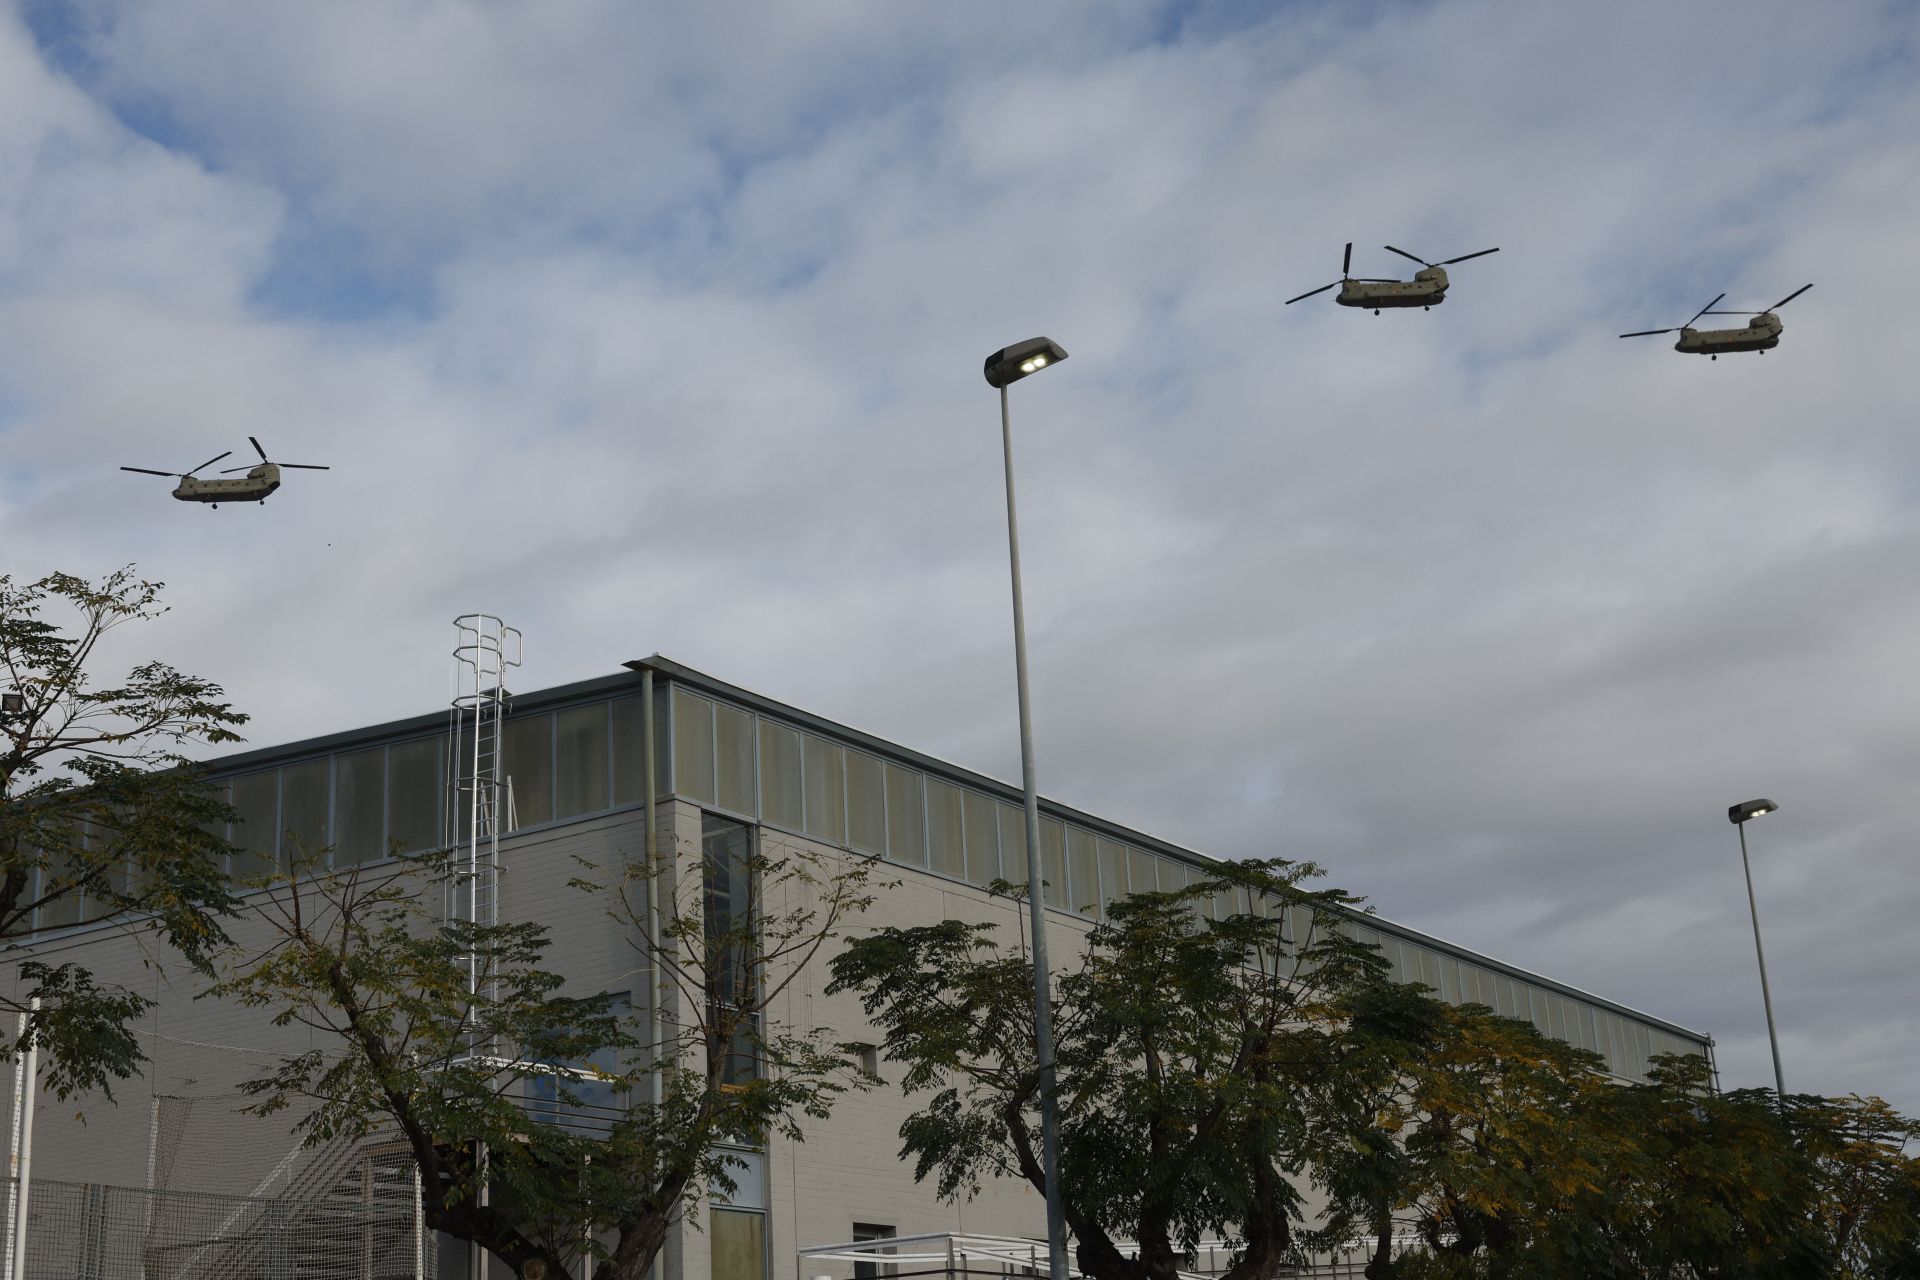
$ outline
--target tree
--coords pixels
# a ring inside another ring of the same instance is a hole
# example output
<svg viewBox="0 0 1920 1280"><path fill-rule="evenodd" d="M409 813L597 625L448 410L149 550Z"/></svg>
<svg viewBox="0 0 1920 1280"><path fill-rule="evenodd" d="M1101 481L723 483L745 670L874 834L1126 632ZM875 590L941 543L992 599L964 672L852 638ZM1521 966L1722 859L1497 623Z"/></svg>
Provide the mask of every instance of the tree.
<svg viewBox="0 0 1920 1280"><path fill-rule="evenodd" d="M1853 1280L1920 1275L1920 1162L1907 1152L1920 1127L1876 1098L1788 1095L1783 1101L1767 1088L1713 1093L1708 1064L1697 1056L1656 1056L1645 1084L1617 1087L1601 1100L1594 1120L1630 1137L1596 1188L1557 1223L1552 1239L1563 1255L1582 1264L1559 1274L1601 1277L1727 1276L1755 1280Z"/></svg>
<svg viewBox="0 0 1920 1280"><path fill-rule="evenodd" d="M1454 1006L1422 995L1397 997L1423 1005L1425 1032L1399 1060L1400 1082L1382 1108L1398 1145L1397 1180L1390 1193L1393 1207L1420 1245L1388 1263L1387 1241L1378 1235L1370 1280L1388 1276L1479 1276L1515 1280L1523 1276L1573 1274L1542 1261L1552 1253L1541 1243L1549 1225L1564 1220L1581 1197L1598 1192L1608 1166L1629 1139L1625 1132L1589 1122L1588 1098L1607 1086L1600 1056L1544 1035L1531 1022L1498 1016L1481 1004ZM1372 994L1355 1014L1360 1034L1377 1014L1366 1006L1383 998ZM1339 1081L1334 1093L1352 1093L1351 1086Z"/></svg>
<svg viewBox="0 0 1920 1280"><path fill-rule="evenodd" d="M222 700L221 687L158 662L138 663L118 683L96 687L92 671L106 635L125 624L159 617L161 584L140 580L130 565L95 583L59 572L26 584L0 575L0 666L19 707L0 718L0 945L17 951L37 929L86 921L140 922L139 939L149 930L202 972L226 940L220 921L234 909L225 878L224 824L234 816L182 753L189 747L241 741L234 729L247 719ZM29 959L19 961L20 990L0 993L0 1011L30 1012L24 1036L7 1038L10 1054L36 1042L46 1054L46 1085L63 1097L129 1077L145 1059L132 1026L153 1002L145 996L102 982L80 961ZM68 616L49 620L49 606Z"/></svg>
<svg viewBox="0 0 1920 1280"><path fill-rule="evenodd" d="M304 1099L316 1105L296 1126L312 1142L398 1128L420 1168L426 1224L488 1250L523 1276L566 1280L588 1249L612 1280L642 1280L681 1213L715 1186L731 1192L738 1163L719 1143L762 1145L772 1132L800 1140L805 1119L824 1119L838 1094L868 1083L846 1051L820 1029L798 1034L769 1026L766 1012L846 922L871 903L872 862L831 860L801 848L765 853L740 838L709 838L694 857L644 857L609 868L585 866L573 885L620 923L655 982L647 1008L624 1011L600 993L565 995L566 979L544 964L551 936L543 924L446 922L424 903L461 871L448 851L403 857L393 866L324 874L316 863L283 880L269 895L273 946L218 985L215 993L326 1034L328 1047L293 1057L245 1086L265 1115ZM587 1130L549 1120L585 1105L588 1091L612 1098ZM614 1243L581 1243L589 1229Z"/></svg>
<svg viewBox="0 0 1920 1280"><path fill-rule="evenodd" d="M1303 887L1320 870L1309 863L1242 862L1177 892L1138 894L1110 905L1076 963L1055 978L1054 1015L1062 1203L1081 1271L1100 1280L1172 1280L1203 1239L1234 1238L1240 1246L1225 1280L1267 1278L1297 1259L1301 1199L1293 1178L1312 1156L1312 1094L1337 1057L1342 993L1385 972L1385 962L1337 926L1355 899L1337 890ZM884 929L851 943L833 962L831 991L855 991L884 1036L886 1056L905 1065L904 1088L932 1095L902 1126L903 1151L949 1200L973 1194L986 1176L1013 1174L1042 1189L1030 965L988 925L948 921L926 927ZM1213 903L1245 892L1258 910L1235 910L1215 919ZM1119 1241L1138 1242L1137 1257L1121 1252Z"/></svg>
<svg viewBox="0 0 1920 1280"><path fill-rule="evenodd" d="M1784 1122L1791 1141L1811 1169L1812 1194L1809 1213L1818 1252L1843 1280L1864 1280L1868 1277L1920 1279L1920 1160L1908 1151L1920 1138L1920 1122L1901 1115L1878 1097L1789 1095L1784 1108Z"/></svg>

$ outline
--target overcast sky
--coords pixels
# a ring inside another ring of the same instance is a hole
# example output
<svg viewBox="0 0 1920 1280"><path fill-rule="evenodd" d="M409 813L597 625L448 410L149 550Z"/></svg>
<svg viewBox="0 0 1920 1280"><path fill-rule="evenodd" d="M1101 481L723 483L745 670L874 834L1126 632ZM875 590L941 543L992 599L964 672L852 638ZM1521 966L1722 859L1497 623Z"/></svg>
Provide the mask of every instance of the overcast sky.
<svg viewBox="0 0 1920 1280"><path fill-rule="evenodd" d="M1018 778L997 408L979 365L993 348L1044 332L1072 358L1013 394L1040 776L1047 794L1207 853L1315 858L1389 917L1714 1035L1727 1085L1772 1080L1730 803L1765 795L1784 806L1750 832L1789 1087L1877 1093L1920 1113L1916 841L1920 738L1920 470L1913 311L1920 306L1920 26L1912 4L1055 4L710 4L103 1L0 7L0 573L102 573L129 561L167 583L172 614L117 641L120 660L158 655L227 686L260 746L438 708L447 696L451 616L485 608L526 631L526 688L597 676L652 652L993 775ZM1360 276L1410 269L1384 242L1436 259L1501 247L1457 268L1443 309L1375 315L1286 298L1334 278L1349 238ZM265 506L191 506L117 465L185 468L252 435L300 471ZM1711 362L1620 332L1679 324L1710 298L1761 308L1806 283L1778 351Z"/></svg>

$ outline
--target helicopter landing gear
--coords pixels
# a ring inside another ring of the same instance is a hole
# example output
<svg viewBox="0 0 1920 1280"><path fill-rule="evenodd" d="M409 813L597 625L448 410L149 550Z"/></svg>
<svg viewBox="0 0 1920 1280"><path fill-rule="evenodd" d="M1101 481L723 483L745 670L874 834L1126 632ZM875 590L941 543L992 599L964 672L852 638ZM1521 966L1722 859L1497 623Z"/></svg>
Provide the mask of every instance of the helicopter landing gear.
<svg viewBox="0 0 1920 1280"><path fill-rule="evenodd" d="M1381 314L1381 310L1377 308L1373 311L1375 315L1378 316Z"/></svg>
<svg viewBox="0 0 1920 1280"><path fill-rule="evenodd" d="M209 504L212 510L218 510L218 503L214 504Z"/></svg>
<svg viewBox="0 0 1920 1280"><path fill-rule="evenodd" d="M259 505L264 505L264 498L259 500Z"/></svg>
<svg viewBox="0 0 1920 1280"><path fill-rule="evenodd" d="M1710 360L1717 361L1717 354L1710 354Z"/></svg>
<svg viewBox="0 0 1920 1280"><path fill-rule="evenodd" d="M1430 311L1432 307L1428 306L1423 306L1423 311Z"/></svg>

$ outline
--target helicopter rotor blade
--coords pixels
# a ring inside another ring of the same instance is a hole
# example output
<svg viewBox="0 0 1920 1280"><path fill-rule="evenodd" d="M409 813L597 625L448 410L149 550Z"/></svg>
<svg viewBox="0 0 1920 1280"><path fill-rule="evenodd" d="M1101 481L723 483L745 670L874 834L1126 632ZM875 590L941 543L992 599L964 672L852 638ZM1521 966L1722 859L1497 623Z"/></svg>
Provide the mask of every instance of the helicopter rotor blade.
<svg viewBox="0 0 1920 1280"><path fill-rule="evenodd" d="M1643 331L1639 331L1618 335L1620 338L1627 338L1637 336L1650 336L1675 332L1677 330L1671 329L1661 329L1663 330Z"/></svg>
<svg viewBox="0 0 1920 1280"><path fill-rule="evenodd" d="M1351 254L1353 242L1347 242L1343 258L1343 279L1349 276L1350 272Z"/></svg>
<svg viewBox="0 0 1920 1280"><path fill-rule="evenodd" d="M225 475L252 470L257 464L247 464L242 466L223 470L219 474Z"/></svg>
<svg viewBox="0 0 1920 1280"><path fill-rule="evenodd" d="M1337 287L1346 282L1343 279L1296 296L1287 300L1283 305L1288 305Z"/></svg>
<svg viewBox="0 0 1920 1280"><path fill-rule="evenodd" d="M1396 278L1352 278L1357 282L1380 283L1406 283Z"/></svg>
<svg viewBox="0 0 1920 1280"><path fill-rule="evenodd" d="M120 470L171 478L175 478L177 473L168 472L151 469L126 466L122 466Z"/></svg>
<svg viewBox="0 0 1920 1280"><path fill-rule="evenodd" d="M1490 249L1446 260L1433 265L1442 267L1499 252L1499 247Z"/></svg>
<svg viewBox="0 0 1920 1280"><path fill-rule="evenodd" d="M1705 306L1680 328L1689 327L1701 316L1706 314L1727 296L1723 292Z"/></svg>
<svg viewBox="0 0 1920 1280"><path fill-rule="evenodd" d="M248 439L259 455L262 462L266 462L270 461L262 448L256 438L250 435Z"/></svg>
<svg viewBox="0 0 1920 1280"><path fill-rule="evenodd" d="M315 469L325 470L330 468L330 466L317 464L304 464L284 463L274 464L282 468Z"/></svg>
<svg viewBox="0 0 1920 1280"><path fill-rule="evenodd" d="M1385 248L1389 251L1417 262L1424 266L1429 266L1436 265L1427 262L1417 256L1390 245L1386 245Z"/></svg>
<svg viewBox="0 0 1920 1280"><path fill-rule="evenodd" d="M230 450L208 460L197 467L186 473L182 473L183 478L190 476L223 459L231 454Z"/></svg>
<svg viewBox="0 0 1920 1280"><path fill-rule="evenodd" d="M1797 290L1786 298L1767 309L1774 312L1814 286L1810 283Z"/></svg>

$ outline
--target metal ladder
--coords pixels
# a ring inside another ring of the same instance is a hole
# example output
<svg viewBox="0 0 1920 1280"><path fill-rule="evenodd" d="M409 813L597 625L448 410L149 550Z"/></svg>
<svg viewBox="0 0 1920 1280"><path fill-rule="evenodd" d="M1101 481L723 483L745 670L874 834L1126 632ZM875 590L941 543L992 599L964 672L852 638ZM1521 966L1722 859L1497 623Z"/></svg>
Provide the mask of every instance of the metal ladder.
<svg viewBox="0 0 1920 1280"><path fill-rule="evenodd" d="M521 665L521 633L491 614L473 613L455 618L455 689L451 710L448 827L448 845L456 850L456 874L449 879L445 916L450 921L490 927L498 921L499 837L516 826L511 780L504 767L502 733L512 698L505 683L508 670ZM485 977L486 957L471 949L462 958L470 995L479 1002L493 994ZM474 1045L473 1052L485 1052L488 1046Z"/></svg>

